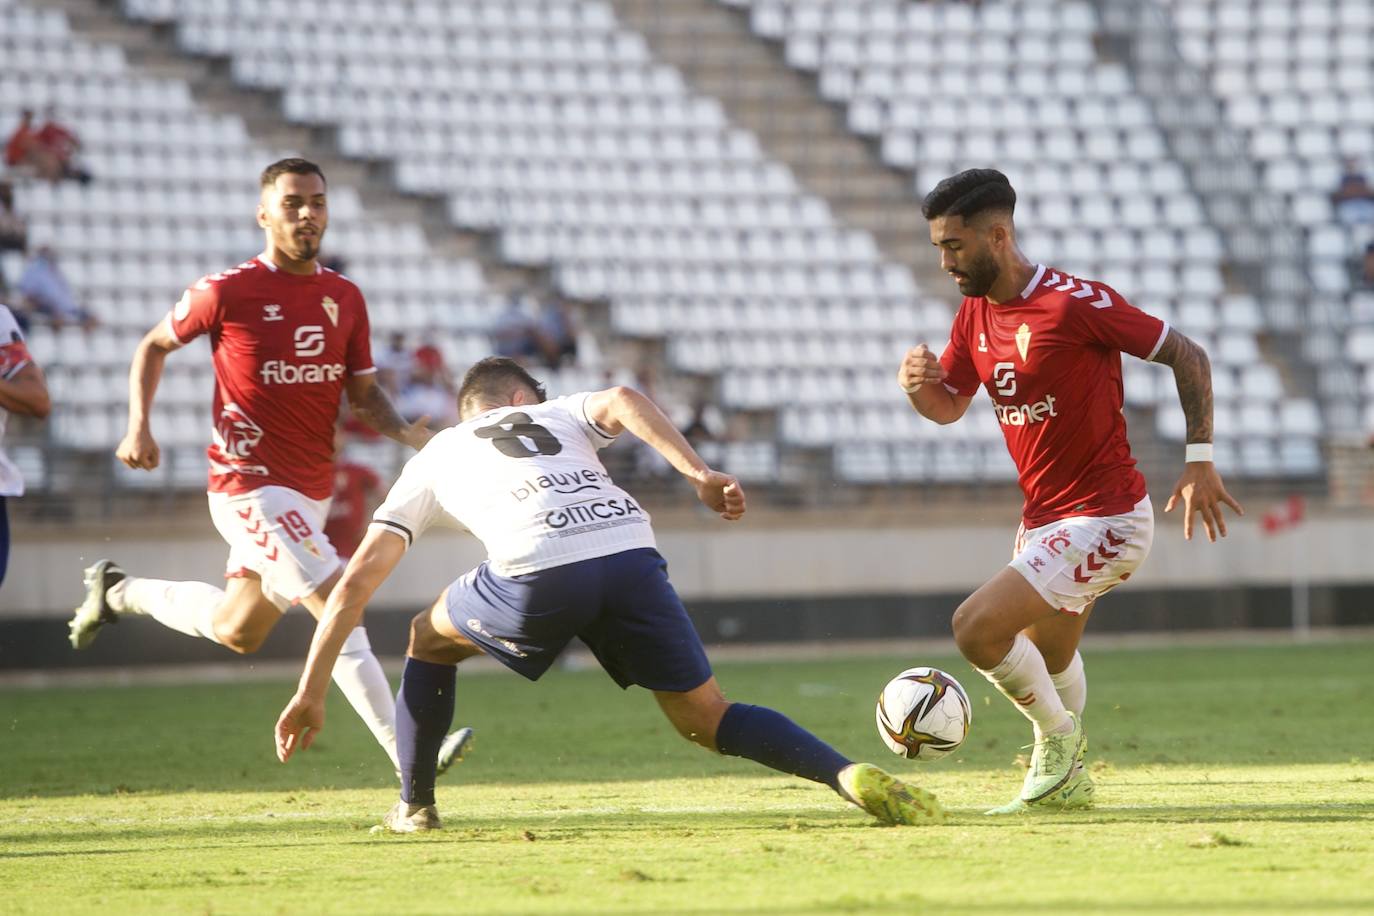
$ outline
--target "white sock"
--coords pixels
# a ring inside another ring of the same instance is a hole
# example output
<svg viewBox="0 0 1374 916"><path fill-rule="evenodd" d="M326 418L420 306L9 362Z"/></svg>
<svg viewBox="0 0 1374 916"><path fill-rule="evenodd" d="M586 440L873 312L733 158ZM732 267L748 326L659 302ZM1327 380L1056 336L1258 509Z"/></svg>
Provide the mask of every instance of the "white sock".
<svg viewBox="0 0 1374 916"><path fill-rule="evenodd" d="M1081 717L1086 704L1087 684L1083 661L1080 654L1076 651L1071 661L1064 671L1051 675L1051 680L1061 700L1066 708Z"/></svg>
<svg viewBox="0 0 1374 916"><path fill-rule="evenodd" d="M216 586L196 581L175 581L127 577L107 590L107 601L115 611L150 616L165 626L189 636L200 637L219 643L213 628L215 611L224 598L225 592Z"/></svg>
<svg viewBox="0 0 1374 916"><path fill-rule="evenodd" d="M333 670L333 680L388 755L398 772L400 768L395 731L395 704L394 693L378 660L372 652L365 628L360 625L352 631L346 640Z"/></svg>
<svg viewBox="0 0 1374 916"><path fill-rule="evenodd" d="M1072 730L1072 723L1063 703L1055 689L1041 653L1025 634L1018 634L1007 656L991 671L979 671L1001 692L1034 724L1037 735L1064 733Z"/></svg>

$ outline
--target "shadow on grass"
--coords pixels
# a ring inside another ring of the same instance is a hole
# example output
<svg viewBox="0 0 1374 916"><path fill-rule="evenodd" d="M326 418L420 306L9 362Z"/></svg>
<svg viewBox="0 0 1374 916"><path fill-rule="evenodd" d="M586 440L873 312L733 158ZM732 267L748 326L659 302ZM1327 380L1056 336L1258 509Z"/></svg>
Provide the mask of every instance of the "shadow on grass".
<svg viewBox="0 0 1374 916"><path fill-rule="evenodd" d="M1051 912L1056 913L1169 913L1192 914L1207 912L1227 912L1246 913L1263 912L1292 913L1295 907L1291 900L1275 901L1197 899L1180 902L1073 900L1038 901L1034 903L1007 900L983 903L962 900L954 904L946 900L925 898L915 895L892 897L879 895L871 898L845 896L804 905L771 906L751 904L746 909L654 908L656 916L700 916L707 913L746 912L753 914L829 914L853 912L904 912L911 913L945 911L965 913ZM1302 902L1301 912L1363 912L1371 906L1371 898Z"/></svg>
<svg viewBox="0 0 1374 916"><path fill-rule="evenodd" d="M1089 811L1073 812L1034 811L1012 817L965 816L974 813L965 808L954 812L959 826L981 826L995 829L1015 824L1077 825L1137 823L1165 824L1174 823L1184 824L1279 823L1338 823L1368 821L1374 827L1374 802L1315 806L1310 804L1284 804L1270 805L1248 804L1210 804L1203 806L1160 806L1120 807L1100 806Z"/></svg>
<svg viewBox="0 0 1374 916"><path fill-rule="evenodd" d="M282 768L271 755L271 728L294 685L270 682L88 689L0 690L5 759L0 771L0 798L167 791L231 792L390 788L395 780L383 754L340 696L331 697L326 730L313 749ZM1368 674L1370 643L1339 645L1099 653L1091 659L1093 688L1087 718L1095 758L1119 767L1156 766L1176 785L1198 785L1185 777L1208 767L1343 764L1370 759L1366 711L1374 700L1374 681ZM444 780L478 786L592 783L685 778L756 777L761 771L745 762L715 758L680 741L644 690L621 691L599 671L559 671L535 685L513 676L459 676L456 723L477 728L475 754ZM873 698L886 677L917 660L945 665L960 678L975 704L974 732L956 755L928 772L943 781L1006 768L1027 742L1027 723L961 661L945 658L876 657L794 662L726 663L717 667L729 697L778 709L852 758L894 763L899 773L921 780L921 772L887 755L873 731ZM1304 680L1304 702L1295 705L1273 694L1274 670L1322 672Z"/></svg>
<svg viewBox="0 0 1374 916"><path fill-rule="evenodd" d="M934 843L953 842L961 835L950 829L1002 830L1033 825L1071 830L1093 825L1146 824L1224 825L1274 823L1339 823L1374 822L1374 803L1315 809L1304 805L1232 805L1185 807L1105 808L1087 812L1046 812L1007 818L986 818L979 809L955 809L945 825L908 828L884 828L837 800L833 810L812 807L796 813L742 807L738 810L653 810L630 805L519 812L507 815L485 816L455 810L443 831L417 836L370 834L370 827L380 821L384 804L371 811L360 805L356 813L300 812L151 819L115 817L118 825L103 824L101 818L18 819L13 825L23 833L0 832L0 860L91 855L132 855L165 851L168 843L193 844L197 850L242 848L296 848L345 844L451 844L478 841L522 844L536 837L542 843L585 841L589 836L628 835L659 843L677 836L688 842L705 828L713 834L767 831L794 832L876 830L900 830ZM55 837L54 830L74 829ZM118 849L100 848L115 843Z"/></svg>

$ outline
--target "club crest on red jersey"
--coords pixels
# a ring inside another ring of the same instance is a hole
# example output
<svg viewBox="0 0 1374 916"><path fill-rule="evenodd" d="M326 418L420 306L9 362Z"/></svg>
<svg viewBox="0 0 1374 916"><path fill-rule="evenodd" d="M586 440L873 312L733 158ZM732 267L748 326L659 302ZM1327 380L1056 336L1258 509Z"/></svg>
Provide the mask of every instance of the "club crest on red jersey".
<svg viewBox="0 0 1374 916"><path fill-rule="evenodd" d="M329 296L325 296L320 304L334 327L338 327L338 316L339 308L337 303Z"/></svg>
<svg viewBox="0 0 1374 916"><path fill-rule="evenodd" d="M1027 323L1022 323L1017 331L1015 335L1015 343L1019 354L1023 362L1026 361L1031 338L1031 330Z"/></svg>

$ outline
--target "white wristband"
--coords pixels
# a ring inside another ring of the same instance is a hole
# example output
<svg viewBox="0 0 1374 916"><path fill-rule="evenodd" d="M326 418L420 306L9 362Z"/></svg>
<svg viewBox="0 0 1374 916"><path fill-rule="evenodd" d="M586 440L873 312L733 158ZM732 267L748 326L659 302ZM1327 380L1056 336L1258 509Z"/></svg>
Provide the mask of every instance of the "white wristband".
<svg viewBox="0 0 1374 916"><path fill-rule="evenodd" d="M1209 443L1190 443L1185 445L1185 463L1202 462L1206 462L1210 463L1214 461L1213 452L1213 444Z"/></svg>
<svg viewBox="0 0 1374 916"><path fill-rule="evenodd" d="M909 387L902 386L902 390L909 395L917 392L923 387L924 383L923 382L919 382Z"/></svg>

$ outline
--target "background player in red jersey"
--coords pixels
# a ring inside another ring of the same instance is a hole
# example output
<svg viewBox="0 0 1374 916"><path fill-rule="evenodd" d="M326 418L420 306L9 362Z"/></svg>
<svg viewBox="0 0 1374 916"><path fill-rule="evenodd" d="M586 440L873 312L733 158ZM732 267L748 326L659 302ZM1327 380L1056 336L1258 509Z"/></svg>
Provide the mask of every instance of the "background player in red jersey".
<svg viewBox="0 0 1374 916"><path fill-rule="evenodd" d="M333 480L333 493L324 530L341 559L346 562L353 554L361 542L370 520L370 511L377 504L382 493L381 480L371 468L348 459L344 451L348 436L345 424L339 424L335 436L335 462Z"/></svg>
<svg viewBox="0 0 1374 916"><path fill-rule="evenodd" d="M1026 503L1012 561L959 606L953 617L954 636L962 654L1034 723L1035 749L1019 798L988 813L1015 813L1031 807L1083 807L1091 804L1093 787L1082 761L1087 746L1080 719L1086 698L1086 682L1077 645L1096 599L1129 577L1148 554L1153 535L1153 509L1126 438L1120 353L1172 366L1187 425L1185 468L1164 511L1183 501L1185 538L1191 538L1194 513L1199 513L1210 540L1227 533L1221 505L1243 512L1226 491L1211 459L1212 411L1210 364L1202 348L1160 320L1133 307L1111 288L1030 262L1018 249L1013 222L1016 194L1002 172L976 168L943 180L925 199L923 209L943 266L965 297L953 323L949 345L938 359L923 343L907 351L897 378L916 411L937 423L948 424L962 417L979 385L987 389L1017 468Z"/></svg>
<svg viewBox="0 0 1374 916"><path fill-rule="evenodd" d="M256 652L288 606L300 602L318 617L342 569L337 553L323 532L333 481L334 430L341 399L346 393L353 415L382 434L419 450L431 436L424 419L406 424L376 381L364 298L353 282L317 262L328 220L326 181L317 165L302 159L285 159L263 171L257 217L266 239L265 251L252 260L201 280L188 289L166 320L151 330L136 349L130 373L129 426L116 454L128 467L151 470L159 465L159 451L148 417L167 354L202 334L211 334L216 383L208 490L212 520L230 547L225 589L206 583L131 577L108 559L85 570L87 597L71 622L71 642L78 650L89 645L102 625L128 614L146 615L179 632L208 639L239 653ZM393 695L362 627L349 635L345 664L333 677L396 765Z"/></svg>

